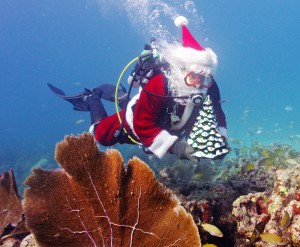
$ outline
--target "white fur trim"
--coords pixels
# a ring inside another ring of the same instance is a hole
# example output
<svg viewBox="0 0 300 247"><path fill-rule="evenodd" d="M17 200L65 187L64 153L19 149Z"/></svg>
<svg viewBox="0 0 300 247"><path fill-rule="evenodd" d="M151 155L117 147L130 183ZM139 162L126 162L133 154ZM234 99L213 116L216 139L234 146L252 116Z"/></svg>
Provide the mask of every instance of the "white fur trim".
<svg viewBox="0 0 300 247"><path fill-rule="evenodd" d="M186 68L187 70L191 70L197 72L201 72L207 74L212 74L215 70L217 66L218 62L217 56L210 48L206 48L200 51L189 47L183 47L178 44L166 44L161 53L165 60L169 63L174 67L179 69L182 68Z"/></svg>
<svg viewBox="0 0 300 247"><path fill-rule="evenodd" d="M182 16L179 16L175 18L174 23L178 28L183 27L181 26L186 26L188 23L188 21L186 17Z"/></svg>
<svg viewBox="0 0 300 247"><path fill-rule="evenodd" d="M94 137L95 125L99 123L94 123L96 124L92 124L89 129L89 133L93 135Z"/></svg>
<svg viewBox="0 0 300 247"><path fill-rule="evenodd" d="M132 106L135 105L138 100L140 96L140 93L139 93L133 97L128 103L126 111L126 120L129 126L135 135L137 136L135 132L134 133L133 122L133 115Z"/></svg>
<svg viewBox="0 0 300 247"><path fill-rule="evenodd" d="M174 143L178 138L177 136L173 136L168 132L166 130L162 130L154 139L152 144L148 149L153 153L159 158L161 158L166 154L168 150Z"/></svg>

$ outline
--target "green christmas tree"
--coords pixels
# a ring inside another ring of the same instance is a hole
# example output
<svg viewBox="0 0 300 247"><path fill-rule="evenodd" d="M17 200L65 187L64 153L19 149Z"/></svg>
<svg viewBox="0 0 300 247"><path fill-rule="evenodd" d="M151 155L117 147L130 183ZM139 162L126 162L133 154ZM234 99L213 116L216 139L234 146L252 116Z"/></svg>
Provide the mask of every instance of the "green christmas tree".
<svg viewBox="0 0 300 247"><path fill-rule="evenodd" d="M212 102L209 95L208 95L205 100L202 108L199 115L196 120L189 137L187 140L188 144L192 146L195 150L195 153L192 155L199 158L217 159L220 155L221 156L229 152L224 141L222 137L219 133L217 127L217 122L213 111L213 107Z"/></svg>

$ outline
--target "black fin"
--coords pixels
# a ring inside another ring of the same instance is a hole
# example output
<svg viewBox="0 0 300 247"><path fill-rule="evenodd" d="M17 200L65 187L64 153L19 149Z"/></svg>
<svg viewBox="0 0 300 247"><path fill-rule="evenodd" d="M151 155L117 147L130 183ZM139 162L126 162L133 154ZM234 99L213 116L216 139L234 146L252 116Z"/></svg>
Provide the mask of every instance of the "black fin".
<svg viewBox="0 0 300 247"><path fill-rule="evenodd" d="M88 105L85 100L87 96L91 94L91 91L87 89L85 89L85 91L77 95L73 96L66 96L64 92L58 88L54 86L49 83L47 83L47 84L51 91L59 97L60 97L66 100L71 103L74 107L74 110L81 111L89 111L88 106Z"/></svg>
<svg viewBox="0 0 300 247"><path fill-rule="evenodd" d="M50 88L52 92L61 97L66 95L65 94L62 90L61 90L52 85L53 84L47 83L48 87Z"/></svg>

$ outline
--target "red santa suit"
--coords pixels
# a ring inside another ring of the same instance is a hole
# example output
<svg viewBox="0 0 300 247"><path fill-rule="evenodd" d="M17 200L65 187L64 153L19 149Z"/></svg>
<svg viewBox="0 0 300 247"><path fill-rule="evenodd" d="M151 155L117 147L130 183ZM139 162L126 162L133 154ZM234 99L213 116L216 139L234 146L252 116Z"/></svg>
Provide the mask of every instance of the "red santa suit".
<svg viewBox="0 0 300 247"><path fill-rule="evenodd" d="M202 105L194 105L192 110L186 120L183 126L174 129L171 117L173 112L171 108L176 104L171 97L163 97L170 95L168 88L167 81L163 74L159 74L151 79L145 86L143 90L130 101L127 107L126 118L124 126L126 131L121 139L115 136L116 132L120 127L120 123L116 114L102 120L95 128L95 138L101 145L110 146L118 143L129 143L133 144L132 140L127 136L129 135L146 147L159 158L163 157L170 149L176 140L187 135L196 119L199 114L199 110ZM220 103L220 95L219 90L215 81L213 81L213 85L208 89L206 94L210 96L214 106L217 121L220 129L226 130L226 119ZM179 108L176 114L180 120L185 112L186 105L177 104ZM123 119L124 111L120 111L121 118Z"/></svg>
<svg viewBox="0 0 300 247"><path fill-rule="evenodd" d="M129 136L139 142L159 158L163 157L171 148L174 143L179 139L186 137L189 133L199 114L202 104L195 105L189 99L185 102L172 98L172 90L179 95L188 95L195 92L203 92L204 96L209 95L212 102L220 134L226 137L226 120L220 104L220 95L218 87L211 75L217 64L217 55L209 48L204 48L196 41L187 28L188 21L185 17L180 16L175 19L175 25L182 28L182 33L183 45L175 44L166 46L162 52L162 56L169 64L171 73L168 80L166 78L167 73L163 72L151 78L142 91L130 101L127 107L124 126L126 133L121 138L116 136L116 131L120 129L120 122L116 114L101 120L96 127L94 132L96 140L101 144L105 146L110 146L116 143L133 143ZM184 78L186 71L184 70L200 73L211 79L213 83L209 88L195 88L185 85ZM120 111L121 119L124 115L124 111Z"/></svg>

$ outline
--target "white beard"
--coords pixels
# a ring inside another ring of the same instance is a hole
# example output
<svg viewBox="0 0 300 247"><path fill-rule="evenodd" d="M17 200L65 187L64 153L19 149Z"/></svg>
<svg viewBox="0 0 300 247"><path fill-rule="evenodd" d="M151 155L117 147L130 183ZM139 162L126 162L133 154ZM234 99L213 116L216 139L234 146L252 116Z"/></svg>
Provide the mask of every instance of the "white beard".
<svg viewBox="0 0 300 247"><path fill-rule="evenodd" d="M172 96L187 96L193 94L201 93L206 94L207 90L206 88L198 88L186 85L184 79L186 72L182 71L181 69L177 69L173 67L171 69L171 74L167 76L168 80L168 86ZM175 98L174 101L177 102L182 105L186 105L190 100L191 99L185 99Z"/></svg>

